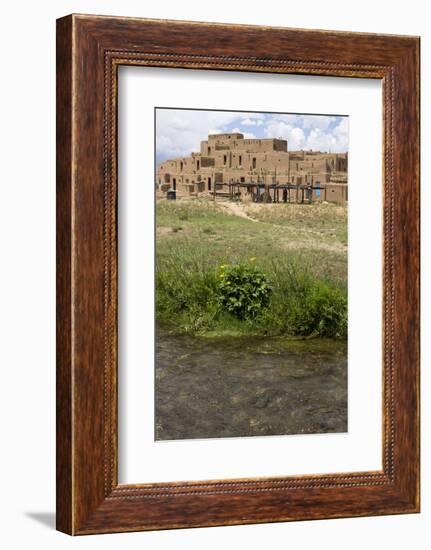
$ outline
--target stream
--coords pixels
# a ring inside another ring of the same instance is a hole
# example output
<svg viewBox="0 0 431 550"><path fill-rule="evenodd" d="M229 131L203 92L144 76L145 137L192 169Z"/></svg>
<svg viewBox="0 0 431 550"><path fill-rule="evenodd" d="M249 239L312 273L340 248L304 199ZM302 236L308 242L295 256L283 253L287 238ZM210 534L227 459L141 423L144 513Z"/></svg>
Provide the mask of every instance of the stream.
<svg viewBox="0 0 431 550"><path fill-rule="evenodd" d="M289 434L332 433L347 431L347 343L320 339L292 340L282 337L226 337L208 338L170 334L158 329L156 341L156 398L155 411L157 440L259 436Z"/></svg>

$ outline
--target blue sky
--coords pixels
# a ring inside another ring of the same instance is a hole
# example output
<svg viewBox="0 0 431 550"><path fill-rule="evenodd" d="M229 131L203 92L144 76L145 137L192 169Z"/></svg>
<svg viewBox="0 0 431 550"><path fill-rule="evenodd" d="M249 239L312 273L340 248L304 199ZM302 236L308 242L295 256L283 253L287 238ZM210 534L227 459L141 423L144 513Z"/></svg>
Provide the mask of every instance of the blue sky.
<svg viewBox="0 0 431 550"><path fill-rule="evenodd" d="M241 132L247 138L283 138L288 140L288 150L309 149L336 152L348 152L348 136L349 130L348 117L327 115L283 114L196 110L156 108L156 162L158 163L170 158L189 155L193 151L197 153L200 149L200 141L205 140L209 133Z"/></svg>

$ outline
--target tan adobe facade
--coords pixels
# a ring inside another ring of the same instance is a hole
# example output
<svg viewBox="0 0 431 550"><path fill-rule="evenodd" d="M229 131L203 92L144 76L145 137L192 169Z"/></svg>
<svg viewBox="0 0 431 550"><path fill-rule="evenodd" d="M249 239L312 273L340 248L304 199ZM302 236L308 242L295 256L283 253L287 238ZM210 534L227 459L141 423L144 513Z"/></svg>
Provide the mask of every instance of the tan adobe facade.
<svg viewBox="0 0 431 550"><path fill-rule="evenodd" d="M156 175L157 196L165 196L169 189L176 191L177 196L197 195L202 193L217 194L241 195L259 192L257 187L267 188L269 200L291 200L304 202L304 196L308 200L325 201L343 203L347 201L347 183L348 153L328 153L312 151L288 151L287 140L274 138L262 139L245 139L242 133L210 134L207 140L201 142L200 152L194 152L189 156L171 159L158 164Z"/></svg>

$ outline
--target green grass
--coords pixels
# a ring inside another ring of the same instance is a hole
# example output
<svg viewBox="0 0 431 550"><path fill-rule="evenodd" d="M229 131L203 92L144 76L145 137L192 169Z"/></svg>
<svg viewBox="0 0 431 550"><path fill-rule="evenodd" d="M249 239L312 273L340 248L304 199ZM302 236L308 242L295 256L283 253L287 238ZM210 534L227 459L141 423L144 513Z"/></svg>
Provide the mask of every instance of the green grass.
<svg viewBox="0 0 431 550"><path fill-rule="evenodd" d="M156 291L157 321L178 331L203 334L244 334L248 333L282 335L345 337L347 330L347 250L343 242L343 233L346 229L345 209L328 205L262 205L257 210L251 205L251 214L259 223L226 213L221 206L209 200L194 199L179 201L159 201L157 205ZM266 277L271 288L270 302L253 319L239 319L226 310L220 297L220 266L252 265Z"/></svg>
<svg viewBox="0 0 431 550"><path fill-rule="evenodd" d="M259 221L285 227L291 232L293 232L298 236L309 239L322 239L329 244L334 244L347 245L347 208L343 206L327 203L316 203L312 205L287 203L288 204L268 204L265 209L253 204L248 206L246 210L250 215Z"/></svg>

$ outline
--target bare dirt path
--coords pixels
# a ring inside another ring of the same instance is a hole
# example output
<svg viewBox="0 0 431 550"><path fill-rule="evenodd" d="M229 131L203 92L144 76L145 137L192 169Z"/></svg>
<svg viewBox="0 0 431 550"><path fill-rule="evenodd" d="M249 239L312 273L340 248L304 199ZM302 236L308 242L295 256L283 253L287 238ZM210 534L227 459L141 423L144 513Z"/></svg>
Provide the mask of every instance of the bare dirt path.
<svg viewBox="0 0 431 550"><path fill-rule="evenodd" d="M220 202L216 203L223 208L223 209L229 213L256 223L259 223L259 220L251 217L245 212L241 203L233 202Z"/></svg>

